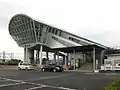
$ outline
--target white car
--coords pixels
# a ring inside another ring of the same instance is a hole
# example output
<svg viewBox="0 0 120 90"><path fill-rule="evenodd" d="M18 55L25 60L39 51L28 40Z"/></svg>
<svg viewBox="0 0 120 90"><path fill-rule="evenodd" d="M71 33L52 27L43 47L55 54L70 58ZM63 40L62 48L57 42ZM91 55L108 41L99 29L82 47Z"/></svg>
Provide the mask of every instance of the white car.
<svg viewBox="0 0 120 90"><path fill-rule="evenodd" d="M18 65L18 69L21 70L23 69L28 70L33 70L34 68L31 64L23 63L19 63Z"/></svg>

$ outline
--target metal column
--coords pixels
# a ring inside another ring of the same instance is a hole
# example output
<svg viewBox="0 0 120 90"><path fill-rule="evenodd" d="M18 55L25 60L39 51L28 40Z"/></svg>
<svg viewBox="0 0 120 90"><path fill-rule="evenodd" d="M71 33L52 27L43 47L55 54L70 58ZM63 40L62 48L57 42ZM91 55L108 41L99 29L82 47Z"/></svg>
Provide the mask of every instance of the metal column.
<svg viewBox="0 0 120 90"><path fill-rule="evenodd" d="M33 64L34 62L34 50L30 48L28 48L27 51L27 62Z"/></svg>
<svg viewBox="0 0 120 90"><path fill-rule="evenodd" d="M26 58L26 48L24 46L24 61L22 62L25 62Z"/></svg>
<svg viewBox="0 0 120 90"><path fill-rule="evenodd" d="M101 62L101 66L104 62L103 63L104 55L105 50L102 50L101 53L101 60L100 58Z"/></svg>
<svg viewBox="0 0 120 90"><path fill-rule="evenodd" d="M93 71L97 70L96 69L96 64L95 53L95 48L93 48Z"/></svg>
<svg viewBox="0 0 120 90"><path fill-rule="evenodd" d="M39 64L39 52L41 51L37 50L36 51L36 64Z"/></svg>
<svg viewBox="0 0 120 90"><path fill-rule="evenodd" d="M49 54L47 50L46 52L46 57L48 61L49 59L49 55L47 54Z"/></svg>
<svg viewBox="0 0 120 90"><path fill-rule="evenodd" d="M60 64L59 61L59 51L57 51L57 64L59 65Z"/></svg>
<svg viewBox="0 0 120 90"><path fill-rule="evenodd" d="M40 45L40 56L39 54L40 58L40 67L42 64L42 51L43 47L44 46Z"/></svg>
<svg viewBox="0 0 120 90"><path fill-rule="evenodd" d="M27 63L28 63L27 58L27 47L25 47L24 50L24 62Z"/></svg>
<svg viewBox="0 0 120 90"><path fill-rule="evenodd" d="M65 54L64 58L65 56L65 66L67 66L67 59Z"/></svg>
<svg viewBox="0 0 120 90"><path fill-rule="evenodd" d="M63 65L65 65L65 56L61 56L63 57Z"/></svg>
<svg viewBox="0 0 120 90"><path fill-rule="evenodd" d="M50 52L46 51L46 57L47 59L46 64L49 64L49 53Z"/></svg>
<svg viewBox="0 0 120 90"><path fill-rule="evenodd" d="M68 58L70 68L71 66L71 54L69 52Z"/></svg>
<svg viewBox="0 0 120 90"><path fill-rule="evenodd" d="M56 65L56 52L54 52L54 61Z"/></svg>
<svg viewBox="0 0 120 90"><path fill-rule="evenodd" d="M73 50L73 54L74 66L74 71L76 69L76 65L75 56L75 50Z"/></svg>
<svg viewBox="0 0 120 90"><path fill-rule="evenodd" d="M68 66L68 58L69 54L67 52L67 57L65 54L65 66Z"/></svg>

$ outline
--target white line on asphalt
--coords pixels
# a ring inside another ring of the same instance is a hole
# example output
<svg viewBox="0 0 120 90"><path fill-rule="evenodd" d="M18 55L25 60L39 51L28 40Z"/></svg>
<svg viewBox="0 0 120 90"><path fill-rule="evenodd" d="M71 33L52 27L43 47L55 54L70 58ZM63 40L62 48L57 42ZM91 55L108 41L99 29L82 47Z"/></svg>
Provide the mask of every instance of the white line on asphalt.
<svg viewBox="0 0 120 90"><path fill-rule="evenodd" d="M57 87L58 86L44 85L44 84L31 83L31 82L27 82L25 81L25 82L21 80L13 80L13 79L2 78L2 79L8 80L8 81L13 81L18 83L13 83L13 84L5 84L5 85L0 85L0 87L6 87L6 86L14 86L14 85L19 85L19 84L32 84L32 85L38 85L39 86L39 88L43 88L43 87L50 87L51 88L61 89L61 90L76 90L77 89L65 88L65 87ZM34 90L34 89L37 89L37 87L35 88L34 86L33 88L30 89L26 89L26 90ZM61 76L58 76L59 77L63 76L62 74ZM66 76L66 75L63 75ZM57 76L56 77L57 77ZM0 77L1 78L1 77Z"/></svg>
<svg viewBox="0 0 120 90"><path fill-rule="evenodd" d="M47 86L42 85L42 86L30 88L28 89L24 89L27 90L33 90L45 87Z"/></svg>
<svg viewBox="0 0 120 90"><path fill-rule="evenodd" d="M96 73L83 73L85 74L89 74L94 75Z"/></svg>
<svg viewBox="0 0 120 90"><path fill-rule="evenodd" d="M24 82L21 80L16 80L4 78L1 78L8 81L19 82Z"/></svg>
<svg viewBox="0 0 120 90"><path fill-rule="evenodd" d="M0 85L0 89L2 87L12 86L21 84L25 84L23 83L11 83L13 84L8 84Z"/></svg>
<svg viewBox="0 0 120 90"><path fill-rule="evenodd" d="M29 80L25 80L28 81L36 81L46 79L50 79L62 77L67 76L73 75L71 74L67 75L61 75L57 76L45 77L40 78L36 79L31 80L33 79Z"/></svg>
<svg viewBox="0 0 120 90"><path fill-rule="evenodd" d="M77 89L72 89L63 87L59 87L58 89L67 90L75 90Z"/></svg>
<svg viewBox="0 0 120 90"><path fill-rule="evenodd" d="M62 87L52 86L48 85L44 85L44 87L57 88L55 89L66 90L76 90L78 89L74 89ZM29 84L38 85L38 86L42 86L43 84L31 83L27 83Z"/></svg>

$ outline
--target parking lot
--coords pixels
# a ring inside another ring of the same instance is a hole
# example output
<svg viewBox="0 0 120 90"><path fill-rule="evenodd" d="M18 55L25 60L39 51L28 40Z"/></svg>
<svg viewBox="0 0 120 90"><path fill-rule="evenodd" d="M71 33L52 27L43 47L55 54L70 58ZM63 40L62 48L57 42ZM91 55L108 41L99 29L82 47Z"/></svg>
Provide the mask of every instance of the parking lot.
<svg viewBox="0 0 120 90"><path fill-rule="evenodd" d="M108 85L114 80L118 79L120 77L120 73L114 74L116 73L100 74L89 73L73 72L55 72L57 73L49 72L34 71L30 71L20 70L20 71L12 69L0 69L0 90L104 90L104 87Z"/></svg>

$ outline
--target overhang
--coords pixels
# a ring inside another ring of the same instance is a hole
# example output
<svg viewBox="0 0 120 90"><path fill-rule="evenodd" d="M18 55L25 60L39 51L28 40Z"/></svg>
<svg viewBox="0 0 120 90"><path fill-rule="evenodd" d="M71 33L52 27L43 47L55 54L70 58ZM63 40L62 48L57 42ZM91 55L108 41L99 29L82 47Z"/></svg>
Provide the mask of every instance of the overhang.
<svg viewBox="0 0 120 90"><path fill-rule="evenodd" d="M57 48L52 49L50 50L56 51L60 51L66 53L73 53L73 51L78 52L84 52L93 51L93 47L94 48L97 50L101 50L99 51L104 50L105 50L105 49L96 45L86 45L84 46L77 46L71 47Z"/></svg>

